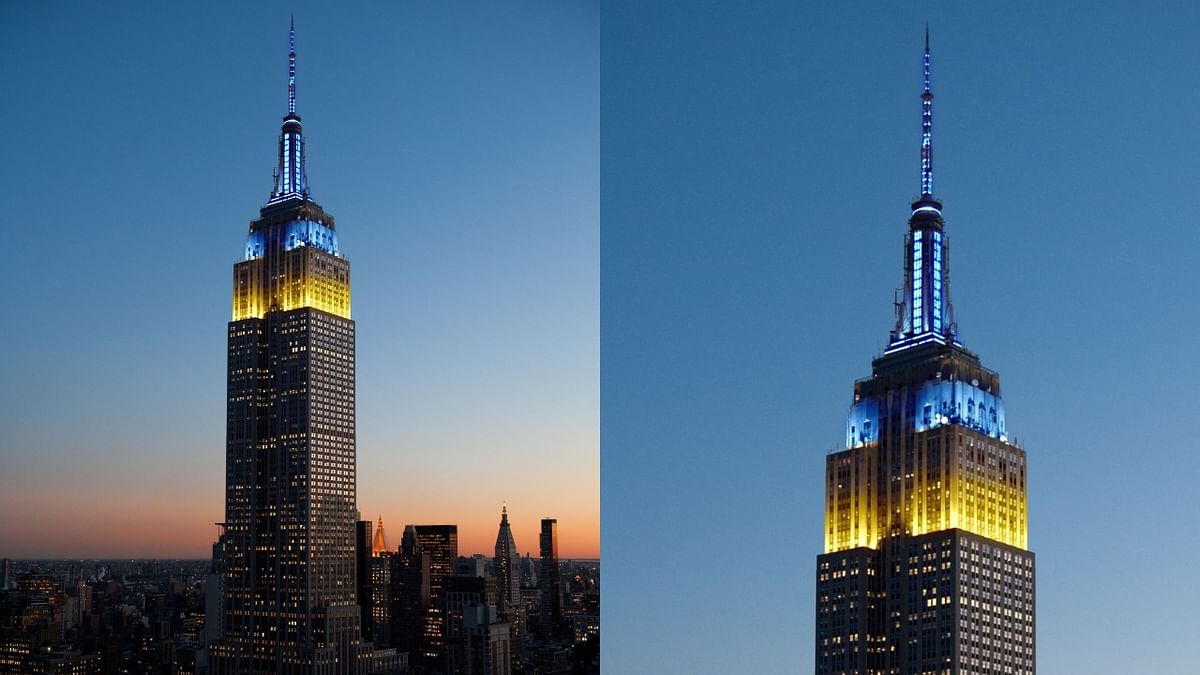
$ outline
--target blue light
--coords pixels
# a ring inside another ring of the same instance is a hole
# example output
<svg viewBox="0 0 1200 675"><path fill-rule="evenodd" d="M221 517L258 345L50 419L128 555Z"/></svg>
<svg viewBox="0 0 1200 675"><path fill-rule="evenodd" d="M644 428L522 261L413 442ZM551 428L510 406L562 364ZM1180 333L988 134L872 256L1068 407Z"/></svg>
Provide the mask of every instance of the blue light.
<svg viewBox="0 0 1200 675"><path fill-rule="evenodd" d="M949 424L956 424L973 429L994 438L1006 439L1005 414L1002 400L997 396L967 382L957 380L929 382L918 390L915 399L914 427L917 432Z"/></svg>
<svg viewBox="0 0 1200 675"><path fill-rule="evenodd" d="M246 245L245 260L249 260L261 257L265 254L265 237L263 231L256 231L250 233L247 239Z"/></svg>
<svg viewBox="0 0 1200 675"><path fill-rule="evenodd" d="M934 231L932 235L933 245L933 267L931 277L933 292L932 317L933 331L941 333L942 329L942 285L943 281L942 264L942 232Z"/></svg>
<svg viewBox="0 0 1200 675"><path fill-rule="evenodd" d="M856 403L852 406L848 417L846 435L846 448L853 448L876 442L878 438L879 420L879 405L875 399L866 399Z"/></svg>
<svg viewBox="0 0 1200 675"><path fill-rule="evenodd" d="M912 268L913 290L912 317L912 331L916 333L924 332L926 328L926 323L924 319L923 294L923 282L924 274L923 266L922 233L918 231L913 234L913 251Z"/></svg>
<svg viewBox="0 0 1200 675"><path fill-rule="evenodd" d="M940 380L926 383L907 397L906 417L911 418L914 431L918 432L953 424L969 428L1002 441L1007 441L1003 401L999 397L968 382L960 381ZM853 448L878 442L881 413L881 406L877 399L867 398L854 403L849 411L846 430L846 448Z"/></svg>
<svg viewBox="0 0 1200 675"><path fill-rule="evenodd" d="M287 251L303 246L308 246L336 256L340 256L336 231L316 221L300 220L290 222L283 226L275 226L266 231L250 232L246 245L246 260L262 257L269 244L267 237L268 232L274 236L274 246Z"/></svg>
<svg viewBox="0 0 1200 675"><path fill-rule="evenodd" d="M335 231L317 222L301 220L287 224L285 235L285 251L301 246L310 246L334 255L338 255L338 245Z"/></svg>
<svg viewBox="0 0 1200 675"><path fill-rule="evenodd" d="M290 134L285 134L282 139L283 145L283 167L282 176L281 193L293 192L292 185L291 142L291 138Z"/></svg>

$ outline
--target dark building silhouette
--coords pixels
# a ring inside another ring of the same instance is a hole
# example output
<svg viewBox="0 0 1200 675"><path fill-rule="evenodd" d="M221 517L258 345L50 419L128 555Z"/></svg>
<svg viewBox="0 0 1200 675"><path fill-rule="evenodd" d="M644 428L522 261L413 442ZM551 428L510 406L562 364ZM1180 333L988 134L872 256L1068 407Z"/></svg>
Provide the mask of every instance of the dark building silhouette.
<svg viewBox="0 0 1200 675"><path fill-rule="evenodd" d="M392 552L380 552L372 558L369 572L370 576L371 612L370 618L373 643L376 648L382 648L391 647L393 642L391 636L391 590Z"/></svg>
<svg viewBox="0 0 1200 675"><path fill-rule="evenodd" d="M389 596L391 635L391 644L400 652L409 654L410 663L415 664L422 651L427 610L430 604L430 557L423 553L417 543L415 528L410 525L403 532L400 547L390 560L390 592Z"/></svg>
<svg viewBox="0 0 1200 675"><path fill-rule="evenodd" d="M562 631L562 591L558 557L557 520L552 518L542 518L539 538L540 560L539 583L540 594L539 627L538 636L545 641L556 641L560 639Z"/></svg>
<svg viewBox="0 0 1200 675"><path fill-rule="evenodd" d="M305 141L295 103L295 30L290 35L288 112L282 120L274 187L267 203L250 225L243 260L234 266L232 320L228 325L227 470L224 554L224 636L209 646L213 673L353 673L364 655L355 580L356 464L355 405L355 325L350 316L350 264L340 253L333 219L310 197L305 164Z"/></svg>
<svg viewBox="0 0 1200 675"><path fill-rule="evenodd" d="M372 576L371 572L373 559L373 522L360 520L356 522L356 580L357 584L356 593L357 602L360 608L360 617L363 639L367 641L374 641L374 636L372 616L373 609L372 596Z"/></svg>
<svg viewBox="0 0 1200 675"><path fill-rule="evenodd" d="M1032 675L1035 670L1034 629L1034 555L1027 550L1026 453L1009 438L998 376L960 342L950 300L949 252L940 202L933 195L930 53L927 33L922 101L921 196L913 203L905 244L903 297L896 303L897 322L884 353L873 361L871 377L856 382L847 425L846 449L826 456L825 549L817 563L816 671L819 675L961 673Z"/></svg>
<svg viewBox="0 0 1200 675"><path fill-rule="evenodd" d="M441 672L445 669L446 641L443 597L448 580L453 576L454 563L457 556L457 525L411 525L417 546L429 562L429 592L423 636L421 663L431 670Z"/></svg>

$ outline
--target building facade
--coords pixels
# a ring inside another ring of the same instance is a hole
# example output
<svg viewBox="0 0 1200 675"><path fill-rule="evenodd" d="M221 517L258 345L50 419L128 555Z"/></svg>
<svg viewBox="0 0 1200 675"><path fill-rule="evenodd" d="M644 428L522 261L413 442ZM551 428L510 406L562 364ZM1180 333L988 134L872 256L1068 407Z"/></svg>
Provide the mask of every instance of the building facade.
<svg viewBox="0 0 1200 675"><path fill-rule="evenodd" d="M506 505L504 505L498 531L493 562L495 573L499 580L501 599L500 608L502 612L509 609L520 607L520 558L508 519Z"/></svg>
<svg viewBox="0 0 1200 675"><path fill-rule="evenodd" d="M904 286L888 347L873 361L872 376L856 382L847 424L846 447L826 457L824 553L817 558L816 670L817 674L925 674L1032 675L1035 671L1034 630L1034 554L1027 549L1026 452L1009 438L998 376L960 342L950 300L949 251L940 201L933 197L931 54L926 34L922 104L921 195L913 204L905 243Z"/></svg>
<svg viewBox="0 0 1200 675"><path fill-rule="evenodd" d="M539 582L540 596L539 623L539 636L543 641L550 642L559 641L562 631L562 591L558 558L557 521L552 518L542 518L539 538L540 560Z"/></svg>
<svg viewBox="0 0 1200 675"><path fill-rule="evenodd" d="M350 316L350 264L340 253L333 219L309 195L301 118L296 114L294 29L290 34L288 104L279 138L274 190L250 226L243 259L234 266L232 320L228 325L227 472L224 535L224 635L210 645L212 673L354 673L367 648L361 641L361 615L356 600L356 546L355 325Z"/></svg>
<svg viewBox="0 0 1200 675"><path fill-rule="evenodd" d="M446 623L444 605L444 596L447 585L454 572L454 563L458 556L457 525L413 525L412 530L416 546L428 560L429 576L429 597L426 605L421 658L420 663L430 670L440 672L445 671L446 659Z"/></svg>
<svg viewBox="0 0 1200 675"><path fill-rule="evenodd" d="M415 527L410 525L404 529L399 549L390 559L390 585L388 594L391 644L400 652L409 654L410 661L415 665L421 660L427 612L430 605L431 588L430 569L430 557L421 551L417 543Z"/></svg>
<svg viewBox="0 0 1200 675"><path fill-rule="evenodd" d="M374 559L373 546L373 523L368 520L358 520L356 524L356 597L360 610L360 621L362 633L364 640L374 641L372 617L371 568Z"/></svg>

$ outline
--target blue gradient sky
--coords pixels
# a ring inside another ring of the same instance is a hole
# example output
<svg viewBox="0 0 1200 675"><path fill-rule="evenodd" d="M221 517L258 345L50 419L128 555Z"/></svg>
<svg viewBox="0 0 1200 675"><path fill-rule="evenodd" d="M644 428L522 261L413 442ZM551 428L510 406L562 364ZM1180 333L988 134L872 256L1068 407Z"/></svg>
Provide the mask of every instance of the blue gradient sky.
<svg viewBox="0 0 1200 675"><path fill-rule="evenodd" d="M1200 463L1196 405L1189 386L1199 377L1196 261L1200 258L1200 45L1200 14L1194 6L1088 3L1078 11L1039 3L679 3L666 8L628 2L605 5L602 68L602 405L605 573L605 666L614 672L807 673L813 669L814 564L821 547L824 454L841 442L854 379L867 376L893 322L892 291L900 284L907 205L918 193L920 53L924 23L930 21L934 52L936 193L942 198L952 250L953 293L962 340L1002 377L1009 427L1029 453L1032 550L1037 553L1038 672L1105 674L1195 672L1188 646L1197 629L1195 567L1200 545L1193 533Z"/></svg>
<svg viewBox="0 0 1200 675"><path fill-rule="evenodd" d="M286 108L287 26L294 10L298 37L298 112L303 116L313 197L336 217L343 253L351 260L358 339L359 504L365 518L382 514L395 546L404 523L458 522L463 553L492 550L502 501L507 499L519 550L536 552L539 517L558 516L562 555L597 555L599 542L598 335L599 9L595 3L354 4L256 3L252 4L6 3L0 7L0 128L4 149L0 172L7 257L0 278L8 303L0 318L0 381L0 556L205 555L223 513L225 346L233 264L241 257L247 226L269 195L279 127Z"/></svg>

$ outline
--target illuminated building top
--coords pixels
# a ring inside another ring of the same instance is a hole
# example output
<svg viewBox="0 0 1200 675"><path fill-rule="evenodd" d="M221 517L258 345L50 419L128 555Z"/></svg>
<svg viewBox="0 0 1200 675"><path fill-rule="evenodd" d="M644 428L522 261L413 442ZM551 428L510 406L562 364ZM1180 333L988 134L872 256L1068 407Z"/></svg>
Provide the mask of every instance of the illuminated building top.
<svg viewBox="0 0 1200 675"><path fill-rule="evenodd" d="M387 543L381 515L379 515L378 522L373 536L372 549L372 555L376 556L389 551Z"/></svg>
<svg viewBox="0 0 1200 675"><path fill-rule="evenodd" d="M243 261L234 267L233 321L262 317L268 312L309 307L350 319L349 263L341 256L334 220L311 198L305 164L305 143L300 117L296 112L296 67L294 23L289 32L288 85L288 113L284 116L278 143L278 156L272 192L258 219L251 222L244 250Z"/></svg>
<svg viewBox="0 0 1200 675"><path fill-rule="evenodd" d="M927 30L923 57L921 195L913 203L905 245L905 286L897 307L897 324L882 355L874 360L872 377L856 382L846 425L845 449L828 456L826 494L826 552L878 546L883 539L896 534L917 535L956 527L1021 549L1027 545L1025 451L1010 442L998 375L984 367L977 356L959 343L950 301L948 248L940 202L933 196L931 55Z"/></svg>
<svg viewBox="0 0 1200 675"><path fill-rule="evenodd" d="M825 456L824 551L816 560L815 675L950 673L997 673L1035 675L1034 554L1028 550L1027 453L1009 435L998 374L985 367L978 356L958 341L950 300L948 248L940 203L933 191L931 54L927 27L923 57L921 168L920 194L912 204L905 241L904 289L896 301L897 318L886 349L872 361L872 376L855 381L846 427L845 446Z"/></svg>

